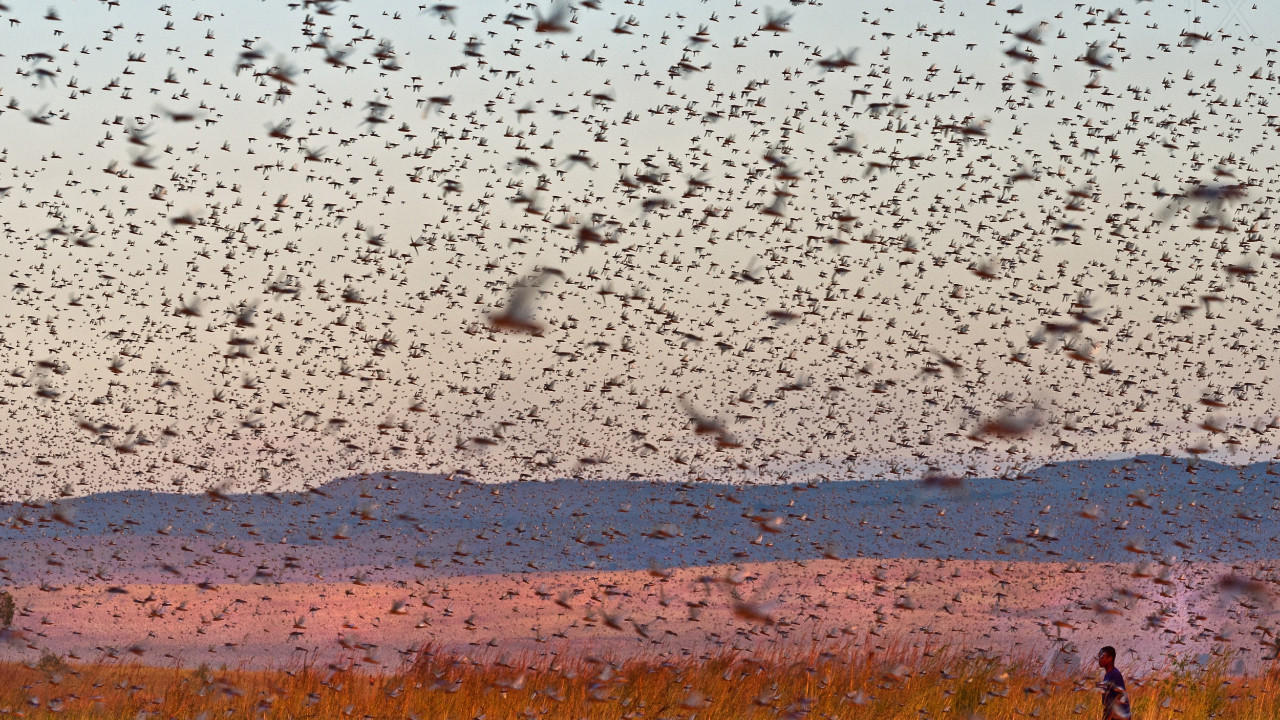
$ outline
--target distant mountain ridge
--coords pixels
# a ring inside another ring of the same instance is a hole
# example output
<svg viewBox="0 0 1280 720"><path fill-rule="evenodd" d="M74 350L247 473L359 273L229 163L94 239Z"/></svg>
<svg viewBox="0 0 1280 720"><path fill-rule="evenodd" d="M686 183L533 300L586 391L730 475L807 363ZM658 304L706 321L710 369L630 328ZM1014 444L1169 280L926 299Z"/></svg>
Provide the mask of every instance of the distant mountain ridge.
<svg viewBox="0 0 1280 720"><path fill-rule="evenodd" d="M0 503L3 566L12 581L70 582L106 568L107 577L177 579L207 572L301 581L314 572L366 573L370 581L397 580L428 572L462 574L593 568L607 570L838 557L987 558L1079 562L1190 559L1228 561L1274 557L1279 549L1280 474L1264 463L1235 468L1212 463L1150 456L1118 460L1091 460L1048 465L1014 479L929 478L922 481L852 481L783 485L564 480L483 485L456 476L392 473L342 477L309 491L269 494L186 494L116 491L46 503ZM90 543L115 551L60 550Z"/></svg>

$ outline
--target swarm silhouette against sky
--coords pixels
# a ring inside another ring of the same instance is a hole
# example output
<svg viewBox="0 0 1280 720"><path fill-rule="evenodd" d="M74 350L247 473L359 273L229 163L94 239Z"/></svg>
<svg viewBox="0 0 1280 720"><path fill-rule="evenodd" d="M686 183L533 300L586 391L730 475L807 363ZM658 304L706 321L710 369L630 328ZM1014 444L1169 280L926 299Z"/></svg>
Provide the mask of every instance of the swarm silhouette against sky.
<svg viewBox="0 0 1280 720"><path fill-rule="evenodd" d="M63 3L47 8L7 0L0 7L0 213L7 298L0 319L5 364L3 466L8 497L144 486L283 488L384 469L469 473L482 480L564 477L718 478L744 481L1017 472L1048 460L1160 451L1238 461L1270 457L1278 425L1273 374L1277 309L1272 208L1276 193L1275 10L1234 2L938 3L582 2L415 4L353 2Z"/></svg>

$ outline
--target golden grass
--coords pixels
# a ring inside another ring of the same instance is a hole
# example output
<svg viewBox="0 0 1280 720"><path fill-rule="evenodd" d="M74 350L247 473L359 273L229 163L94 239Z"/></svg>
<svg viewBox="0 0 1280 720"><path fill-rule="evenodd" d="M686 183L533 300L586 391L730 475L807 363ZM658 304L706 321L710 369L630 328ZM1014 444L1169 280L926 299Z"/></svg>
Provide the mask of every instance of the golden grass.
<svg viewBox="0 0 1280 720"><path fill-rule="evenodd" d="M729 653L702 659L635 658L619 661L587 656L503 656L492 651L479 660L427 648L399 672L366 673L351 666L260 671L168 668L122 663L68 665L50 655L34 665L0 663L0 716L83 718L409 718L471 720L478 718L718 718L739 720L783 718L864 718L914 720L933 717L1002 719L1098 717L1100 705L1096 667L1077 677L1041 675L1039 662L896 646L872 653L861 650L760 655ZM1280 671L1244 677L1225 674L1226 658L1203 668L1173 665L1129 682L1135 717L1142 720L1271 719L1280 717Z"/></svg>

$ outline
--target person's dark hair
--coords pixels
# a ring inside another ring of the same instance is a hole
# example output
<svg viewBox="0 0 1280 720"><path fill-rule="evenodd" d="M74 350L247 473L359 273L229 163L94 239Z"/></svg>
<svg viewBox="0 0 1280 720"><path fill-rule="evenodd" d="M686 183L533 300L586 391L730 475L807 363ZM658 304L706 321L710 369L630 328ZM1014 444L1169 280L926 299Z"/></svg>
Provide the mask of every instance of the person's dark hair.
<svg viewBox="0 0 1280 720"><path fill-rule="evenodd" d="M1114 660L1117 656L1115 648L1111 646L1105 646L1099 651L1099 655L1106 655L1110 657Z"/></svg>

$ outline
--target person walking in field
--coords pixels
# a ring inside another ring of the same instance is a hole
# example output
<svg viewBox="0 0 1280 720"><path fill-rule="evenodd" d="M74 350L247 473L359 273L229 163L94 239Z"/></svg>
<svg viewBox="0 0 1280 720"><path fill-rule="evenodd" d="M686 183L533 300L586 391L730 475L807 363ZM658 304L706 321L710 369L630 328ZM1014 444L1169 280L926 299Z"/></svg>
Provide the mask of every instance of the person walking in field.
<svg viewBox="0 0 1280 720"><path fill-rule="evenodd" d="M1102 720L1129 720L1131 716L1130 706L1123 675L1115 666L1116 650L1111 646L1105 646L1099 651L1097 658L1099 665L1104 671L1104 676L1098 687L1103 690L1102 701Z"/></svg>

